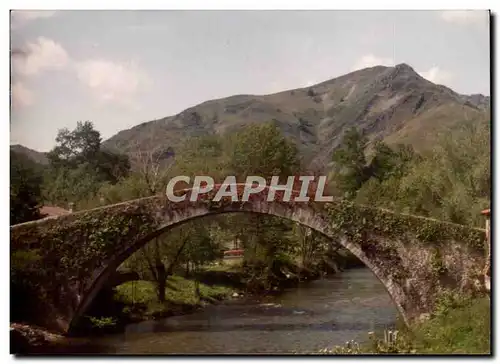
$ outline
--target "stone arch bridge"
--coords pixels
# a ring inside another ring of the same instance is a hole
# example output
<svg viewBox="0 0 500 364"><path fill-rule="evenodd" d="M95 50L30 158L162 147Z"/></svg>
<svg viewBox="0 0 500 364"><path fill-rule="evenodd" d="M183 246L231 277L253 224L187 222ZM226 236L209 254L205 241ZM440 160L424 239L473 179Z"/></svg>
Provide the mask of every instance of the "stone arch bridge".
<svg viewBox="0 0 500 364"><path fill-rule="evenodd" d="M21 287L17 297L11 297L11 305L24 306L23 319L27 322L65 333L71 332L96 295L119 265L134 252L153 238L179 224L208 215L234 212L267 214L289 219L318 231L349 250L367 266L384 285L407 324L432 311L436 298L442 290L477 291L482 283L482 272L485 262L485 230L473 228L416 216L396 213L386 210L357 205L344 201L323 203L285 202L279 199L267 203L267 189L254 195L247 203L224 198L219 202L212 201L215 192L204 195L195 202L188 201L173 203L164 196L145 198L61 216L11 226L11 281Z"/></svg>

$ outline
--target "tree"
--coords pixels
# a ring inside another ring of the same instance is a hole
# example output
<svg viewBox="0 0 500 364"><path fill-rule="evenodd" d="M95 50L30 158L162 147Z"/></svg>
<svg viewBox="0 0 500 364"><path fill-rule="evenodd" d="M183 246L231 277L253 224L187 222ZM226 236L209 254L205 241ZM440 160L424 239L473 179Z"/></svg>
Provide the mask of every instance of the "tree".
<svg viewBox="0 0 500 364"><path fill-rule="evenodd" d="M180 149L176 156L176 164L173 169L177 175L186 175L192 177L199 175L209 175L217 181L222 181L229 172L227 169L227 162L224 152L224 142L220 136L204 136L189 138Z"/></svg>
<svg viewBox="0 0 500 364"><path fill-rule="evenodd" d="M115 184L129 174L130 164L127 156L101 149L101 136L90 121L76 123L77 127L71 132L67 128L59 130L56 140L56 145L48 154L50 166L44 179L44 194L48 201L54 204L66 204L72 201L82 208L98 205L97 198L97 192L103 183Z"/></svg>
<svg viewBox="0 0 500 364"><path fill-rule="evenodd" d="M159 147L148 150L142 149L137 142L135 150L131 155L131 162L134 169L143 180L149 191L150 195L154 195L164 188L161 182L165 182L166 178L174 163L174 153L172 147Z"/></svg>
<svg viewBox="0 0 500 364"><path fill-rule="evenodd" d="M367 177L374 178L381 182L391 177L401 177L406 171L410 163L417 158L412 146L399 144L393 149L383 142L375 142L374 151L374 155L366 171Z"/></svg>
<svg viewBox="0 0 500 364"><path fill-rule="evenodd" d="M209 175L217 181L221 181L228 175L235 175L239 181L244 182L249 175L258 175L269 179L275 175L281 177L284 184L284 178L297 173L300 169L300 162L296 146L284 136L279 128L273 122L256 125L251 125L225 137L213 136L189 139L177 154L175 170L178 174L191 176L198 175ZM242 242L245 252L244 258L246 266L252 269L258 267L265 267L269 273L276 269L278 260L282 254L288 253L291 224L280 219L257 215L253 215L243 218L238 214L230 214L216 219L218 225L228 233L221 234L219 230L217 236L230 240Z"/></svg>
<svg viewBox="0 0 500 364"><path fill-rule="evenodd" d="M101 184L101 185L97 194L102 203L107 204L112 204L151 196L150 187L139 173L131 173L127 178L123 178L117 184L112 184L108 182Z"/></svg>
<svg viewBox="0 0 500 364"><path fill-rule="evenodd" d="M290 141L284 136L279 128L273 123L264 123L262 124L249 126L234 134L229 137L226 149L229 170L234 172L239 177L244 178L249 175L257 175L269 179L273 176L287 177L295 174L300 168L300 161L296 145Z"/></svg>
<svg viewBox="0 0 500 364"><path fill-rule="evenodd" d="M407 174L401 179L399 201L411 212L463 224L480 225L481 221L480 211L490 204L491 198L490 142L490 126L488 121L465 121L440 136L439 141L432 151L425 153L420 160L417 160Z"/></svg>
<svg viewBox="0 0 500 364"><path fill-rule="evenodd" d="M158 301L162 303L166 301L165 292L168 277L172 275L174 270L180 262L182 254L189 240L187 236L180 236L174 231L161 235L140 249L127 260L124 264L126 268L131 269L138 273L142 279L152 280L156 286Z"/></svg>
<svg viewBox="0 0 500 364"><path fill-rule="evenodd" d="M214 261L219 258L220 247L211 237L209 230L205 224L198 222L194 222L185 227L185 234L187 231L187 236L186 238L188 242L182 255L181 259L187 266L192 265L192 271L195 282L195 291L196 297L201 298L198 274L202 266Z"/></svg>
<svg viewBox="0 0 500 364"><path fill-rule="evenodd" d="M100 149L101 141L100 133L94 129L93 123L89 121L84 122L78 121L75 130L71 131L66 128L59 130L56 139L56 146L47 154L51 165L59 167L62 166L70 168L74 168L84 162L94 162Z"/></svg>
<svg viewBox="0 0 500 364"><path fill-rule="evenodd" d="M299 224L294 224L294 232L298 243L297 248L297 253L300 260L301 267L304 269L308 269L310 268L315 256L319 249L321 244L321 240L320 240L315 232L309 228L303 225Z"/></svg>
<svg viewBox="0 0 500 364"><path fill-rule="evenodd" d="M376 142L374 149L374 156L369 166L369 175L381 181L387 179L390 175L395 167L397 157L396 152L391 149L388 145L383 142Z"/></svg>
<svg viewBox="0 0 500 364"><path fill-rule="evenodd" d="M96 170L99 181L105 181L114 184L118 183L119 181L128 176L131 168L129 157L127 155L114 153L106 150L100 150L96 155L95 166L96 164Z"/></svg>
<svg viewBox="0 0 500 364"><path fill-rule="evenodd" d="M56 145L48 154L50 165L55 169L65 168L68 169L75 169L84 164L88 165L89 171L93 170L102 181L109 181L114 183L121 178L127 176L130 166L128 157L108 151L101 150L101 139L100 132L94 129L93 123L89 121L83 122L79 121L76 128L71 132L66 128L59 130L56 139Z"/></svg>
<svg viewBox="0 0 500 364"><path fill-rule="evenodd" d="M155 283L159 302L166 302L165 290L169 277L173 275L175 271L184 264L184 265L193 267L193 271L196 273L201 266L218 258L220 249L217 243L211 237L209 232L211 225L204 222L193 221L182 225L171 230L159 236L143 247L126 261L124 266L139 273L142 279L152 280ZM195 274L193 278L197 279Z"/></svg>
<svg viewBox="0 0 500 364"><path fill-rule="evenodd" d="M345 133L340 146L334 153L332 158L335 165L335 178L341 190L345 192L348 197L352 197L367 179L367 165L365 155L365 151L368 141L364 135L355 128L351 128Z"/></svg>
<svg viewBox="0 0 500 364"><path fill-rule="evenodd" d="M237 176L241 181L245 181L246 176L253 175L261 176L269 180L274 176L281 177L281 183L285 183L285 178L297 174L300 170L300 161L295 144L288 140L273 122L249 126L229 136L224 145L225 160L227 164L227 171ZM245 249L244 260L244 265L253 270L253 276L257 279L264 279L266 283L275 276L280 274L281 265L286 263L286 257L292 244L290 240L292 224L282 219L260 215L252 215L245 219L233 218L233 230L242 241Z"/></svg>
<svg viewBox="0 0 500 364"><path fill-rule="evenodd" d="M10 224L12 225L37 219L41 217L39 210L42 200L41 191L42 177L40 169L36 164L27 157L11 150L10 155Z"/></svg>
<svg viewBox="0 0 500 364"><path fill-rule="evenodd" d="M481 225L480 211L490 204L491 182L490 159L490 122L477 120L458 123L454 128L447 130L437 139L437 143L432 150L428 150L419 155L409 146L396 146L393 150L382 144L377 148L369 169L373 177L366 182L357 193L356 200L360 202L406 212L469 225Z"/></svg>
<svg viewBox="0 0 500 364"><path fill-rule="evenodd" d="M68 203L72 203L77 204L73 207L78 210L87 207L94 207L91 203L96 197L100 186L100 182L92 167L86 163L84 163L72 169L65 168L51 169L46 173L43 192L45 201L51 204L62 205L67 209Z"/></svg>
<svg viewBox="0 0 500 364"><path fill-rule="evenodd" d="M219 139L206 137L190 139L176 154L171 148L157 148L145 151L138 144L131 156L131 163L134 171L129 178L123 180L114 186L107 185L102 188L100 192L108 202L116 202L127 199L153 195L159 192L163 192L169 175L179 174L188 175L207 174L211 175L215 168L216 160L209 157L215 153L220 153ZM197 269L202 262L210 259L207 252L216 253L205 248L213 242L207 228L200 224L193 222L171 230L143 248L138 253L133 259L136 269L146 270L148 278L156 283L159 301L163 303L166 283L169 277L180 264L192 265Z"/></svg>

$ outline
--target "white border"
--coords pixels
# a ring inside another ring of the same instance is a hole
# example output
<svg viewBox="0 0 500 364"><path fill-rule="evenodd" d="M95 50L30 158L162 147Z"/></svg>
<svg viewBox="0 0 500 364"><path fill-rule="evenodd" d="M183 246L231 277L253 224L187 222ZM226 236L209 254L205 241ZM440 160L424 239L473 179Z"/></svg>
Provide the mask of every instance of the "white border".
<svg viewBox="0 0 500 364"><path fill-rule="evenodd" d="M292 1L263 0L226 0L212 1L204 0L160 1L144 0L135 2L127 0L105 2L99 0L75 1L47 0L42 2L38 0L25 0L13 1L1 2L7 5L0 18L3 30L1 38L2 48L5 56L1 60L6 63L1 69L2 81L5 86L9 84L9 27L9 9L316 9L320 10L325 9L350 10L361 9L369 10L374 9L440 10L449 9L491 9L496 13L499 7L499 1L477 0L473 1L457 0L452 1L424 0L412 3L401 1L360 1L353 0L341 2L334 2L326 0ZM4 353L10 356L4 362L11 362L15 359L7 353L9 348L7 344L9 341L7 328L9 323L9 300L7 294L0 302L3 314L3 321L1 333ZM5 131L0 134L7 143L9 133L7 121L10 117L9 112L9 88L5 87L1 89L3 94L0 99L4 106L1 110L6 110L1 124ZM9 287L9 274L7 270L10 255L8 242L10 241L8 229L5 229L5 238L2 245L4 264L3 284L3 288ZM2 213L2 218L8 221L7 209L8 203L6 191L9 184L8 173L4 173L1 180L4 187L0 188L5 194ZM80 359L65 359L60 361L71 362L92 361L92 363L104 363L106 359ZM6 146L0 156L5 164L9 165L9 157ZM165 358L171 362L186 362L186 359ZM495 157L495 177L497 177L499 159ZM439 361L436 359L427 359L423 357L419 359L431 363ZM498 274L498 269L494 269L494 275L493 282L497 282ZM495 131L496 140L500 140L498 135L500 128L496 126ZM271 359L252 358L261 362L270 362ZM498 249L494 249L495 262L498 262ZM289 359L277 359L271 361L286 363ZM498 215L494 214L495 227L498 226ZM146 363L149 358L141 358L136 361ZM495 111L499 111L497 99L495 100ZM480 362L479 358L467 360L473 362ZM497 194L493 205L497 206ZM363 358L363 360L377 360L372 358ZM355 358L345 358L348 360L360 360ZM498 333L498 328L495 324L495 333ZM335 360L343 360L344 358L331 358ZM252 359L238 359L242 361L247 361ZM494 64L498 65L498 57ZM300 360L310 361L301 357ZM405 360L403 357L397 360ZM190 359L194 361L199 359Z"/></svg>
<svg viewBox="0 0 500 364"><path fill-rule="evenodd" d="M232 0L185 0L181 1L163 0L146 0L134 2L129 0L117 1L103 1L95 0L81 1L75 0L70 3L62 0L50 0L42 2L35 0L19 0L6 3L13 9L84 9L153 9L234 9L271 10L276 9L283 10L287 9L322 10L330 9L335 10L418 10L475 9L490 9L494 6L495 2L491 0L481 0L469 1L465 0L445 1L421 1L410 4L409 2L381 0L376 2L371 1L353 0L346 2L334 2L327 0L311 0L307 1L281 0L240 0L236 1Z"/></svg>

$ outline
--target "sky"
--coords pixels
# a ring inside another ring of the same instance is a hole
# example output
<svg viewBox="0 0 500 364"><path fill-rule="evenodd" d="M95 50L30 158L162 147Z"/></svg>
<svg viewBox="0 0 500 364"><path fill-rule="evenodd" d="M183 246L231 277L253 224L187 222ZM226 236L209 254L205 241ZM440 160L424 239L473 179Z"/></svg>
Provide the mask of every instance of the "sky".
<svg viewBox="0 0 500 364"><path fill-rule="evenodd" d="M102 11L29 11L11 12L11 103L10 142L41 151L49 151L55 144L56 132L62 128L75 129L77 121L92 121L104 140L123 130L144 122L176 114L187 108L208 100L239 94L266 94L312 85L366 67L407 63L428 80L445 85L460 93L490 95L490 59L489 16L486 11L191 11Z"/></svg>

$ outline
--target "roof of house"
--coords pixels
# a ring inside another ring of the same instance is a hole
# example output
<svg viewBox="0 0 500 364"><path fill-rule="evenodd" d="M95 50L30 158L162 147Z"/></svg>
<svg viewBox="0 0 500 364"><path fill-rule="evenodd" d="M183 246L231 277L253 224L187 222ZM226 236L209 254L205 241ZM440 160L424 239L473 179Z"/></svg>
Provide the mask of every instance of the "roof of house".
<svg viewBox="0 0 500 364"><path fill-rule="evenodd" d="M486 209L482 211L481 210L481 214L489 216L491 215L490 209Z"/></svg>
<svg viewBox="0 0 500 364"><path fill-rule="evenodd" d="M59 216L68 214L72 213L70 211L56 206L42 206L44 207L40 208L40 212L42 215L51 216Z"/></svg>

